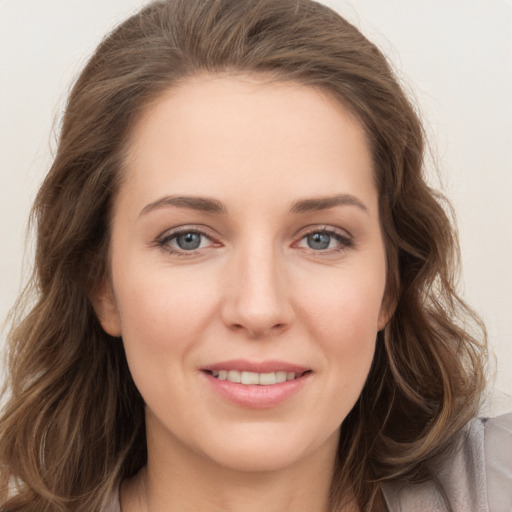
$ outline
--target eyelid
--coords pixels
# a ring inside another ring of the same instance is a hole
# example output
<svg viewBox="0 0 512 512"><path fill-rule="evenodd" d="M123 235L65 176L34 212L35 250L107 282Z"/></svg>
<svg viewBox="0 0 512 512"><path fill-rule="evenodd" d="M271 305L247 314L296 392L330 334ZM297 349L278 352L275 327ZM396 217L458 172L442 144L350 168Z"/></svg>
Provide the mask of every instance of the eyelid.
<svg viewBox="0 0 512 512"><path fill-rule="evenodd" d="M209 247L205 247L193 250L186 251L174 246L171 246L168 242L174 238L187 233L197 233L207 238L211 242L211 246L219 246L221 245L213 234L211 229L203 225L196 225L192 224L190 225L183 225L168 229L158 236L155 240L155 244L167 252L172 254L181 255L195 255L201 251L211 248Z"/></svg>
<svg viewBox="0 0 512 512"><path fill-rule="evenodd" d="M324 233L335 237L340 242L340 247L322 250L316 250L309 248L303 248L306 250L319 255L326 255L345 251L355 245L354 237L346 230L330 225L311 225L303 228L298 232L293 245L296 245L306 237L315 233Z"/></svg>
<svg viewBox="0 0 512 512"><path fill-rule="evenodd" d="M348 239L354 239L353 235L346 229L331 225L332 224L313 224L302 227L298 230L294 238L301 238L309 234L319 232L329 233L333 233L344 237Z"/></svg>

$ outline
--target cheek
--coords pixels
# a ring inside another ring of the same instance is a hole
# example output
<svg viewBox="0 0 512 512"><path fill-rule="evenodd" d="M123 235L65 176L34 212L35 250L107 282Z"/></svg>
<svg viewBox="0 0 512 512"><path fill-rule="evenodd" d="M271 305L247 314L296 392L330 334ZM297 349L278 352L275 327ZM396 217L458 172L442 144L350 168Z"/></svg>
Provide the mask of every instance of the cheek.
<svg viewBox="0 0 512 512"><path fill-rule="evenodd" d="M203 275L199 272L193 273L174 270L157 265L148 265L145 269L132 272L125 272L115 287L121 322L122 336L128 361L135 380L139 371L144 378L154 370L155 376L160 371L170 371L173 367L181 365L191 351L200 344L215 315L215 286L211 278ZM152 368L151 372L144 372L148 367ZM165 359L166 365L160 364Z"/></svg>
<svg viewBox="0 0 512 512"><path fill-rule="evenodd" d="M183 276L178 272L171 272L167 269L154 267L157 271L148 271L137 277L133 274L126 276L118 286L119 304L123 342L128 363L133 379L146 404L153 411L167 411L169 402L179 407L183 400L187 400L187 395L180 390L187 389L188 384L187 377L194 372L193 364L195 354L202 345L213 316L214 305L211 287L190 281L190 276Z"/></svg>
<svg viewBox="0 0 512 512"><path fill-rule="evenodd" d="M341 376L341 382L344 387L354 385L362 388L373 359L377 332L376 327L380 301L375 301L371 294L366 302L363 297L348 296L345 300L339 302L328 317L324 317L324 323L330 326L326 328L319 327L321 333L319 337L325 352L330 357L329 366L337 367Z"/></svg>
<svg viewBox="0 0 512 512"><path fill-rule="evenodd" d="M349 269L331 275L323 281L316 276L316 280L309 282L308 291L303 290L299 314L303 319L311 338L321 345L326 358L325 366L337 369L333 374L338 379L337 384L346 387L354 386L362 388L372 362L377 334L385 283L385 271L369 273L351 271Z"/></svg>
<svg viewBox="0 0 512 512"><path fill-rule="evenodd" d="M337 272L327 273L324 277L318 274L308 280L302 279L301 292L297 293L297 297L302 297L300 304L300 314L308 318L310 324L327 338L335 340L341 337L348 342L359 340L368 336L372 338L376 335L381 311L385 285L385 268L380 272L367 272L349 268Z"/></svg>
<svg viewBox="0 0 512 512"><path fill-rule="evenodd" d="M322 379L322 386L315 390L314 402L316 407L311 416L318 418L328 431L338 428L357 402L369 374L374 355L377 333L377 326L382 294L371 285L371 280L352 279L339 273L337 281L331 274L331 280L325 282L323 287L314 286L315 293L308 293L308 299L302 302L301 315L308 330L309 338L322 354L318 367L319 375ZM316 285L322 284L316 279Z"/></svg>

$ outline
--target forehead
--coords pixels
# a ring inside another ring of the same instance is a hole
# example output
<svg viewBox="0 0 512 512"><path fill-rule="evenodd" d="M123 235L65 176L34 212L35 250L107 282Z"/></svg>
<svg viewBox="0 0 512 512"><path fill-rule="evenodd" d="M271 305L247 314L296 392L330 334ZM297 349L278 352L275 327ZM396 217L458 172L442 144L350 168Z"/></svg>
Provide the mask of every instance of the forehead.
<svg viewBox="0 0 512 512"><path fill-rule="evenodd" d="M374 193L372 161L364 129L355 117L332 95L322 89L289 82L271 82L256 76L222 76L211 75L192 78L164 93L147 108L136 124L128 141L125 165L128 185L149 196L159 190L175 186L180 192L214 195L220 198L237 182L240 193L257 197L257 192L275 190L286 191L301 196L312 196L343 187L352 188L347 192Z"/></svg>

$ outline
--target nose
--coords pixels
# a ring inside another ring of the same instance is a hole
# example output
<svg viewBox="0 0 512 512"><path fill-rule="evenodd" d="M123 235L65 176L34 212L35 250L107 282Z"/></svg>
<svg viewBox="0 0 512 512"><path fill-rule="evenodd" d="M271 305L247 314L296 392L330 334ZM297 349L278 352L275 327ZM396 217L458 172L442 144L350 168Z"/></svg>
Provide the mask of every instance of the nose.
<svg viewBox="0 0 512 512"><path fill-rule="evenodd" d="M226 291L222 306L222 318L225 324L232 330L240 331L252 339L260 339L278 334L288 329L292 322L294 313L289 294L285 272L284 263L272 248L261 249L261 243L259 247L242 251L233 257L229 264L229 268L224 277Z"/></svg>

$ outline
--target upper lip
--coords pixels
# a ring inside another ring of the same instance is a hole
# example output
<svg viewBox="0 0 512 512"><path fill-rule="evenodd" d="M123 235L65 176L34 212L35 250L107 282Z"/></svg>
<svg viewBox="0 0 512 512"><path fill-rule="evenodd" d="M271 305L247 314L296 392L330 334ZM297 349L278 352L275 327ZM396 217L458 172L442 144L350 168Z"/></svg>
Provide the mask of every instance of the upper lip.
<svg viewBox="0 0 512 512"><path fill-rule="evenodd" d="M281 371L300 373L310 370L310 368L303 366L287 362L277 360L259 361L251 361L240 359L236 359L207 365L201 368L204 371L213 371L228 370L244 371L258 373L267 373Z"/></svg>

